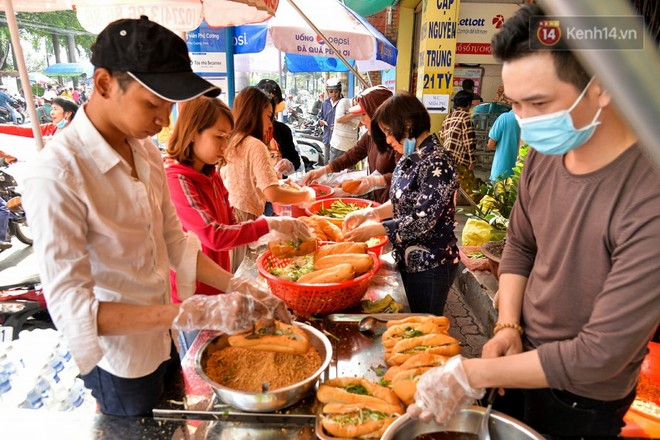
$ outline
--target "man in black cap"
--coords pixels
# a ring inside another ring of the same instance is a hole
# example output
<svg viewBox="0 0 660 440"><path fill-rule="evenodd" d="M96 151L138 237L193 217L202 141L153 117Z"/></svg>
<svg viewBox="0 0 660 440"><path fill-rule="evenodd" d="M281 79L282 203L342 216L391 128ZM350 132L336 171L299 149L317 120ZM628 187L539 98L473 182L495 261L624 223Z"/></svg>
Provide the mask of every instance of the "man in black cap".
<svg viewBox="0 0 660 440"><path fill-rule="evenodd" d="M193 235L185 236L170 199L160 152L149 138L168 125L173 102L190 100L202 95L217 96L221 91L192 72L185 42L169 30L144 18L114 21L101 32L92 48L93 78L95 92L66 130L56 135L41 152L25 181L24 205L35 237L34 246L50 314L67 341L85 384L92 392L104 414L119 416L148 416L161 396L170 373L178 371L178 357L174 351L169 329L191 330L205 328L231 333L247 329L258 319L272 316L273 297L262 292L240 293L230 283L232 277L201 252L198 239ZM176 270L178 295L191 296L198 281L230 293L212 296L194 296L179 304L170 304L170 270Z"/></svg>

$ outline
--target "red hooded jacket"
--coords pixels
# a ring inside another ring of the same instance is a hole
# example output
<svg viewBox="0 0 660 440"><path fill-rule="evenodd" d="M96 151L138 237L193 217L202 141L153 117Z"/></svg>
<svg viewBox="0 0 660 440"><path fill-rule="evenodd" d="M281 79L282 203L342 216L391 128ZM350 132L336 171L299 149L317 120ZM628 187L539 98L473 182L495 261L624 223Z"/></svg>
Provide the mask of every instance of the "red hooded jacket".
<svg viewBox="0 0 660 440"><path fill-rule="evenodd" d="M199 237L204 253L226 270L231 271L229 251L235 247L255 241L269 231L266 220L262 218L252 221L237 223L228 199L228 193L219 174L214 170L209 176L198 172L191 167L170 160L166 165L167 180L172 200L184 230L193 233ZM214 295L222 292L198 281L195 294ZM176 290L176 273L171 271L172 298L175 303L180 302Z"/></svg>

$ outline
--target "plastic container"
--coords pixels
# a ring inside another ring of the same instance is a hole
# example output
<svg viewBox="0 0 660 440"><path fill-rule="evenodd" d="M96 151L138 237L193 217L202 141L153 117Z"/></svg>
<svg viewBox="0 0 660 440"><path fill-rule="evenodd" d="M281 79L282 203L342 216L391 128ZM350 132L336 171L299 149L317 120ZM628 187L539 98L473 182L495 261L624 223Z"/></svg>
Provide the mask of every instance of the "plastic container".
<svg viewBox="0 0 660 440"><path fill-rule="evenodd" d="M327 314L343 310L359 303L369 287L372 278L379 268L379 259L375 254L371 253L373 261L373 268L365 274L359 276L352 280L339 283L317 284L311 284L299 283L282 279L271 274L268 270L273 267L284 267L290 263L291 259L276 259L268 250L257 259L256 266L261 276L265 278L272 293L284 301L287 306L300 316L309 316L313 314Z"/></svg>
<svg viewBox="0 0 660 440"><path fill-rule="evenodd" d="M273 203L273 212L279 216L291 216L295 218L308 215L305 209L295 205L284 205L277 203ZM330 197L334 194L334 190L331 186L317 184L313 184L308 186L315 190L316 196L316 200L322 200Z"/></svg>

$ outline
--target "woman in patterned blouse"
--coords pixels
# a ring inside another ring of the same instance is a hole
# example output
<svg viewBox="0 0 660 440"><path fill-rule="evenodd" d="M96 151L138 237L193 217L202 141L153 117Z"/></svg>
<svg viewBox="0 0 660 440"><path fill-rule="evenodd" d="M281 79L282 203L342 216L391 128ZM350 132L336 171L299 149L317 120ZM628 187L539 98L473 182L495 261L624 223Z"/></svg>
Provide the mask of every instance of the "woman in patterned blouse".
<svg viewBox="0 0 660 440"><path fill-rule="evenodd" d="M384 142L403 156L398 162L393 174L390 192L390 201L378 207L357 211L346 217L344 224L346 240L363 241L375 236L387 234L394 246L394 256L399 267L410 306L412 312L442 315L449 289L456 275L458 264L457 240L454 234L455 194L458 187L455 163L451 156L440 144L435 134L430 134L430 117L422 103L412 94L398 94L384 102L374 115L372 127L375 142ZM374 130L376 125L380 130Z"/></svg>

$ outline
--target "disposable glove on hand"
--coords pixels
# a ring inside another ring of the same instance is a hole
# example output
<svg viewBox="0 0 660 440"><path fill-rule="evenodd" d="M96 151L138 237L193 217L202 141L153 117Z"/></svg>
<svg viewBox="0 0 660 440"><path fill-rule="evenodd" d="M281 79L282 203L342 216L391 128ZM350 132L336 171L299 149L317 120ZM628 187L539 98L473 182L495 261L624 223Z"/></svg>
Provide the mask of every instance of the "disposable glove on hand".
<svg viewBox="0 0 660 440"><path fill-rule="evenodd" d="M292 162L287 159L280 159L275 165L275 171L280 174L284 175L288 175L296 173L295 172L295 168Z"/></svg>
<svg viewBox="0 0 660 440"><path fill-rule="evenodd" d="M264 217L264 218L268 224L269 230L278 232L288 238L298 238L304 241L310 240L313 237L312 232L308 226L303 222L295 218L287 217Z"/></svg>
<svg viewBox="0 0 660 440"><path fill-rule="evenodd" d="M257 319L268 320L276 319L289 324L292 322L292 318L285 304L282 300L275 296L266 288L261 288L250 278L246 276L232 277L228 291L248 295L261 305L265 307L267 311Z"/></svg>
<svg viewBox="0 0 660 440"><path fill-rule="evenodd" d="M427 421L434 419L436 423L443 425L447 423L456 412L469 405L475 400L481 398L485 393L485 389L476 389L471 387L462 363L464 357L457 355L448 360L444 365L432 369L423 374L418 381L415 396L415 402L408 407L407 413L411 416Z"/></svg>
<svg viewBox="0 0 660 440"><path fill-rule="evenodd" d="M349 213L345 218L342 227L344 232L350 231L356 228L368 220L372 220L379 221L379 218L377 214L374 210L374 208L367 208L363 209Z"/></svg>
<svg viewBox="0 0 660 440"><path fill-rule="evenodd" d="M308 185L313 182L327 174L327 172L326 167L323 167L307 172L304 176L301 183L304 185Z"/></svg>
<svg viewBox="0 0 660 440"><path fill-rule="evenodd" d="M313 188L308 187L304 187L300 190L307 193L304 201L302 202L296 203L296 205L302 208L307 208L311 206L316 200L316 193Z"/></svg>
<svg viewBox="0 0 660 440"><path fill-rule="evenodd" d="M355 190L354 195L362 195L374 190L379 189L386 188L386 184L385 179L383 175L376 171L370 175L362 179L359 187Z"/></svg>
<svg viewBox="0 0 660 440"><path fill-rule="evenodd" d="M250 295L238 293L227 293L212 296L200 295L194 295L181 303L177 317L174 319L172 327L179 330L188 331L203 329L216 330L228 334L234 334L248 329L260 319L269 315L268 307Z"/></svg>

